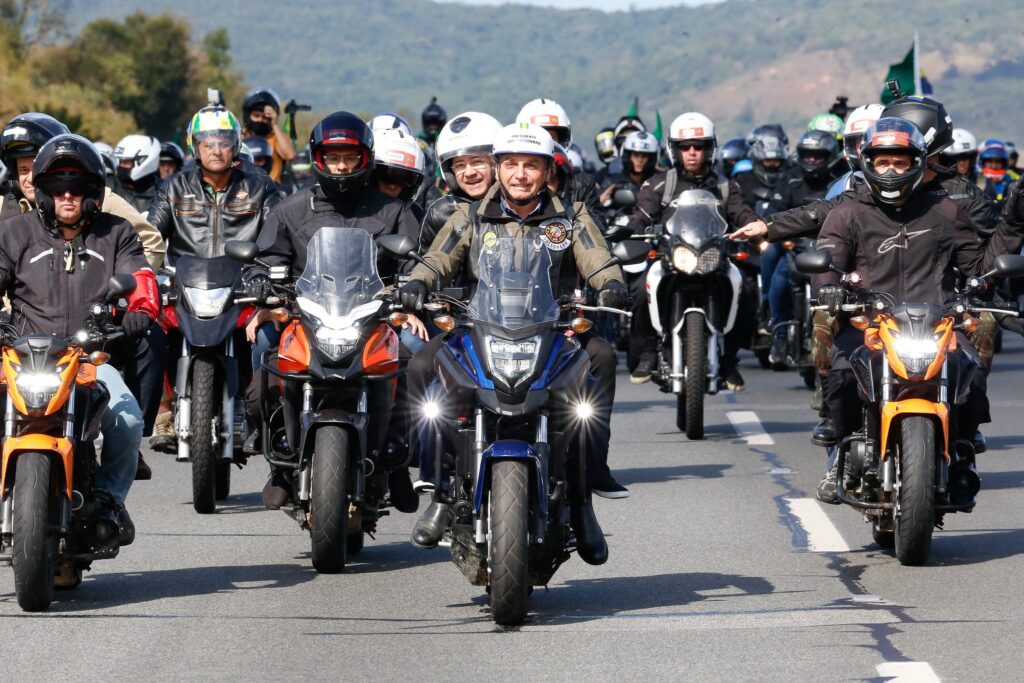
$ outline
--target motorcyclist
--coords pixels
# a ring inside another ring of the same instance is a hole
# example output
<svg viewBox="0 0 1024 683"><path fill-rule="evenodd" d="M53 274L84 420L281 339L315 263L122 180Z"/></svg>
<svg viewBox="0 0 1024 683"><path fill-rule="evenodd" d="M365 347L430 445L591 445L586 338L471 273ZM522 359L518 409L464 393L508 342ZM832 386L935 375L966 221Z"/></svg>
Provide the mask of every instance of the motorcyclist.
<svg viewBox="0 0 1024 683"><path fill-rule="evenodd" d="M953 142L941 153L940 158L941 164L956 168L957 174L966 178L973 183L976 179L976 165L978 153L976 137L964 128L954 128L953 133Z"/></svg>
<svg viewBox="0 0 1024 683"><path fill-rule="evenodd" d="M179 256L187 255L210 258L224 255L224 245L231 240L255 240L263 223L265 214L279 199L277 189L270 176L233 165L241 146L241 131L237 120L232 113L220 104L201 108L193 117L189 126L187 145L197 163L172 176L160 187L149 208L148 217L168 242L168 263L173 266Z"/></svg>
<svg viewBox="0 0 1024 683"><path fill-rule="evenodd" d="M738 162L747 159L749 150L747 143L743 138L735 138L728 141L718 149L717 155L717 161L719 165L719 173L727 178L732 177L734 168Z"/></svg>
<svg viewBox="0 0 1024 683"><path fill-rule="evenodd" d="M0 218L9 218L38 210L36 185L34 181L35 162L40 149L55 136L69 133L66 125L47 115L39 113L26 113L13 118L5 127L0 138L0 158L15 170L15 177L7 194L0 199ZM125 380L142 407L144 436L152 434L159 404L166 350L166 340L162 330L155 323L147 332L130 343L118 342L113 359L114 365L125 372ZM105 186L100 210L128 221L140 238L147 261L152 269L158 269L163 262L166 250L165 241L156 228L149 223L143 215L124 199ZM140 454L136 474L139 479L151 479L151 469Z"/></svg>
<svg viewBox="0 0 1024 683"><path fill-rule="evenodd" d="M998 219L998 208L973 184L940 162L942 152L953 141L953 123L941 102L925 97L908 96L892 102L879 112L908 120L921 131L931 131L928 141L928 161L922 178L922 189L935 197L948 197L957 203L970 220L972 228L983 240L993 233ZM748 239L763 237L772 242L802 236L816 236L831 210L847 201L871 193L858 170L848 189L827 200L814 201L805 206L775 214L765 222L758 222L745 226L731 235L732 239ZM830 351L835 328L835 319L816 315L812 350L815 364L820 373L827 373L830 365ZM985 314L982 327L974 333L974 342L983 360L991 358L995 329L989 316ZM826 446L835 442L835 432L827 413L827 405L823 404L821 420L811 434L814 444ZM852 131L844 142L845 154L860 167L860 151L850 149L856 131ZM976 451L981 452L985 447L980 432L975 439ZM867 118L875 114L869 108L881 105L867 105L869 109L859 114ZM849 118L854 120L860 111L859 107Z"/></svg>
<svg viewBox="0 0 1024 683"><path fill-rule="evenodd" d="M298 151L296 156L289 165L290 173L290 181L281 188L286 197L300 190L312 186L316 181L312 166L312 160L308 146Z"/></svg>
<svg viewBox="0 0 1024 683"><path fill-rule="evenodd" d="M413 136L412 128L408 121L400 115L390 112L384 112L374 116L369 122L370 127L375 135L384 130L397 129L410 136Z"/></svg>
<svg viewBox="0 0 1024 683"><path fill-rule="evenodd" d="M929 145L916 126L905 119L883 116L866 132L860 151L867 193L859 193L829 212L818 238L817 248L831 251L834 265L842 272L859 271L867 288L896 294L901 301L940 305L945 299L941 279L948 263L954 265L967 276L986 272L997 255L1019 251L1024 230L1024 207L1018 191L990 241L981 239L965 212L951 199L920 189L928 165ZM850 434L860 425L861 405L848 356L863 340L857 329L842 324L836 337L825 396L838 440ZM970 401L958 407L956 437L973 438L979 424L990 421L983 373L974 373ZM836 272L817 277L818 300L835 314L845 297ZM819 486L817 496L823 502L838 503L835 493L837 474L834 462ZM958 344L967 354L974 351L966 337L959 335ZM949 376L958 376L954 368Z"/></svg>
<svg viewBox="0 0 1024 683"><path fill-rule="evenodd" d="M437 97L433 96L430 103L421 114L422 131L419 138L424 141L428 147L432 147L441 131L448 120L446 112L437 102Z"/></svg>
<svg viewBox="0 0 1024 683"><path fill-rule="evenodd" d="M105 142L93 141L94 146L101 156L103 160L106 173L106 178L107 186L117 191L116 180L116 174L117 164L114 155L114 148Z"/></svg>
<svg viewBox="0 0 1024 683"><path fill-rule="evenodd" d="M266 138L259 136L252 136L245 138L242 142L243 149L247 150L251 157L251 163L268 174L272 168L273 160L273 150L270 144Z"/></svg>
<svg viewBox="0 0 1024 683"><path fill-rule="evenodd" d="M113 151L118 165L116 175L122 189L122 196L140 212L145 212L156 193L161 178L159 170L161 151L161 144L156 138L144 135L128 135L120 140Z"/></svg>
<svg viewBox="0 0 1024 683"><path fill-rule="evenodd" d="M563 150L567 150L572 141L572 123L564 108L553 100L546 98L539 98L529 102L522 107L516 118L516 123L530 123L540 126L549 133L554 142L562 146ZM574 173L564 184L561 189L562 196L569 201L587 203L593 218L599 220L599 215L596 193L596 182L594 176L585 172Z"/></svg>
<svg viewBox="0 0 1024 683"><path fill-rule="evenodd" d="M615 144L613 127L605 126L595 136L594 141L596 153L601 166L595 172L595 180L600 188L606 184L609 175L621 175L622 167Z"/></svg>
<svg viewBox="0 0 1024 683"><path fill-rule="evenodd" d="M181 170L184 165L185 159L184 152L179 145L173 142L165 142L161 144L159 162L159 172L161 179L165 178Z"/></svg>
<svg viewBox="0 0 1024 683"><path fill-rule="evenodd" d="M766 216L775 187L782 178L788 164L788 139L778 126L770 124L755 128L748 136L746 140L749 146L748 157L752 164L752 173L736 175L736 182L742 194L744 202L762 216Z"/></svg>
<svg viewBox="0 0 1024 683"><path fill-rule="evenodd" d="M803 133L798 140L796 147L796 165L799 175L788 174L779 181L772 196L767 213L771 214L810 203L825 196L841 158L839 144L835 134L829 131L815 129ZM770 311L773 334L769 358L772 364L781 364L785 362L786 330L778 325L794 317L789 262L785 255L785 249L778 243L772 243L762 252L761 259L762 292L767 295Z"/></svg>
<svg viewBox="0 0 1024 683"><path fill-rule="evenodd" d="M302 273L306 263L306 248L311 239L321 227L342 227L363 229L372 235L401 234L416 240L420 227L406 203L380 192L371 180L374 166L374 136L368 125L355 114L339 110L315 124L309 142L317 184L299 191L283 201L270 212L257 240L261 260L271 266L288 266L294 274ZM400 511L413 512L419 505L406 469L393 472L389 482L392 500ZM287 478L272 469L263 491L263 502L269 509L279 509L290 497ZM264 322L255 334L253 368L257 367L262 354L276 347L281 334L272 322ZM270 291L268 274L261 266L247 268L245 276L246 286L251 295L264 300ZM382 253L378 262L379 275L386 280L395 276L406 264L395 260ZM258 383L254 381L247 395L247 418L253 426L259 419ZM409 319L419 336L425 336L422 324L418 319ZM391 433L402 433L400 426L392 422Z"/></svg>
<svg viewBox="0 0 1024 683"><path fill-rule="evenodd" d="M834 136L837 140L841 139L844 129L844 123L843 119L836 115L831 113L824 113L814 116L808 123L806 131L819 131L826 132Z"/></svg>
<svg viewBox="0 0 1024 683"><path fill-rule="evenodd" d="M274 91L267 88L256 88L247 93L243 102L243 118L244 126L242 137L258 136L266 139L273 150L273 162L269 171L270 178L280 183L284 166L295 158L296 154L292 141L280 126L279 119L281 108L280 99Z"/></svg>
<svg viewBox="0 0 1024 683"><path fill-rule="evenodd" d="M622 149L623 161L623 173L609 177L608 182L601 191L599 197L599 203L605 210L614 210L613 201L614 194L617 189L631 189L636 197L642 184L655 174L659 158L660 148L657 140L653 135L640 131L629 134L623 143Z"/></svg>
<svg viewBox="0 0 1024 683"><path fill-rule="evenodd" d="M552 287L555 294L572 294L582 273L593 273L608 261L609 254L599 230L582 202L570 205L548 191L545 184L553 170L553 140L537 124L523 123L504 127L492 142L498 180L482 200L458 206L423 259L440 273L442 286L460 273L471 282L475 279L474 261L482 245L494 235L535 237L548 248L554 262ZM589 332L578 337L591 360L591 372L596 382L595 430L587 456L588 484L593 492L604 497L623 498L629 491L614 480L607 465L610 418L615 389L615 352L606 341ZM578 538L581 557L589 563L600 564L607 558L607 546L590 504L573 511L573 526ZM436 357L446 337L437 336L415 355L409 366L410 398L422 400L437 371ZM422 547L436 547L452 513L436 496L413 530L413 544ZM618 308L627 304L628 294L618 267L596 271L589 283L599 291L598 304ZM400 289L402 305L408 310L419 310L436 281L433 270L421 264L412 271L409 281Z"/></svg>
<svg viewBox="0 0 1024 683"><path fill-rule="evenodd" d="M1005 145L1001 140L990 138L983 141L978 148L978 167L977 186L992 200L999 204L1005 201L1010 184L1016 179L1014 174L1009 170L1009 154Z"/></svg>
<svg viewBox="0 0 1024 683"><path fill-rule="evenodd" d="M425 160L423 152L415 138L399 129L386 129L374 133L374 162L373 179L378 189L385 195L408 203L418 223L422 220L424 213L420 192L425 172Z"/></svg>
<svg viewBox="0 0 1024 683"><path fill-rule="evenodd" d="M656 174L642 184L629 226L634 233L646 232L651 225L664 223L674 213L677 199L685 190L698 189L707 190L719 198L721 210L730 225L745 225L758 220L758 215L746 204L736 179L728 180L714 172L714 159L717 142L714 125L708 117L696 112L687 112L675 118L669 126L669 158L673 165L668 171ZM631 343L637 349L638 363L631 376L631 382L637 384L649 382L656 367L658 338L651 322L645 294L640 301L634 300ZM737 367L737 354L743 343L751 338L753 330L750 326L756 315L756 299L751 299L749 294L741 299L737 324L725 337L725 345L720 371L727 387L733 391L744 391L745 383Z"/></svg>
<svg viewBox="0 0 1024 683"><path fill-rule="evenodd" d="M100 155L89 141L77 135L59 134L41 146L34 162L33 176L37 209L8 219L0 233L0 290L12 301L12 323L19 333L53 334L68 339L89 319L91 305L105 298L109 279L116 274L132 275L138 284L121 323L129 339L139 339L147 332L159 308L155 277L147 262L137 233L126 220L100 210L105 195L105 169ZM135 528L123 504L135 478L144 420L138 404L114 365L104 364L96 367L97 380L105 385L111 396L100 425L105 440L95 481L119 515L121 546L133 542Z"/></svg>
<svg viewBox="0 0 1024 683"><path fill-rule="evenodd" d="M488 114L470 111L462 113L447 122L438 136L435 147L439 170L450 192L428 205L419 236L420 253L427 253L441 229L460 204L466 204L483 198L494 183L496 176L492 155L493 140L502 127L496 119Z"/></svg>
<svg viewBox="0 0 1024 683"><path fill-rule="evenodd" d="M1019 153L1014 142L1006 141L1003 143L1007 146L1008 156L1009 172L1013 173L1019 178L1024 172L1018 165L1019 159Z"/></svg>

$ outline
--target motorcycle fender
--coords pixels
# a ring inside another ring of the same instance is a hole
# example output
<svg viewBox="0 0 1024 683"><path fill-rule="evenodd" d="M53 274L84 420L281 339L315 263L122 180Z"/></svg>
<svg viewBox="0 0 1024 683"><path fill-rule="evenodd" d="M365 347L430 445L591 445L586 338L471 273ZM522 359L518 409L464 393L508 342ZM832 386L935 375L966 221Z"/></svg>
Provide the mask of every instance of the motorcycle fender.
<svg viewBox="0 0 1024 683"><path fill-rule="evenodd" d="M664 276L664 268L662 260L656 260L647 272L645 287L651 321L656 331L659 336L663 334L661 319L661 315L658 308L658 288Z"/></svg>
<svg viewBox="0 0 1024 683"><path fill-rule="evenodd" d="M944 443L944 453L946 461L949 462L949 438L948 407L944 404L916 398L899 401L892 401L883 405L881 412L881 440L880 459L884 460L886 456L890 429L895 419L905 417L909 415L921 415L938 420L942 428Z"/></svg>
<svg viewBox="0 0 1024 683"><path fill-rule="evenodd" d="M724 328L720 331L724 334L732 330L736 320L739 306L740 295L742 287L742 276L739 269L730 261L728 264L728 278L732 291L731 304Z"/></svg>
<svg viewBox="0 0 1024 683"><path fill-rule="evenodd" d="M320 410L300 415L300 461L307 461L312 455L315 439L315 432L321 425L341 425L353 432L357 439L360 455L360 466L366 457L368 422L368 415L337 409Z"/></svg>
<svg viewBox="0 0 1024 683"><path fill-rule="evenodd" d="M65 493L70 501L73 485L73 472L74 450L70 440L41 434L29 434L24 436L7 438L4 442L2 452L2 463L0 471L0 490L3 496L7 496L9 476L12 472L14 462L19 454L25 452L34 452L53 453L61 459L63 467Z"/></svg>
<svg viewBox="0 0 1024 683"><path fill-rule="evenodd" d="M541 519L546 519L548 510L547 506L548 502L545 483L545 474L542 470L540 455L530 443L514 440L499 440L490 445L482 454L480 470L477 474L477 480L474 489L474 517L479 518L485 497L490 488L490 476L492 463L497 460L522 460L529 464L533 481L530 504L531 512L539 515Z"/></svg>

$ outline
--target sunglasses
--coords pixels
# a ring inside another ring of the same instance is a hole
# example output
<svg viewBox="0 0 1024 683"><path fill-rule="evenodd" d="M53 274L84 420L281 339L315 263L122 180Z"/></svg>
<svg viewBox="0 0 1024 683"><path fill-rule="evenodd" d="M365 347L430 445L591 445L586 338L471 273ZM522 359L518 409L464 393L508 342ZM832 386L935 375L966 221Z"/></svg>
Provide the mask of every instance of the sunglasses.
<svg viewBox="0 0 1024 683"><path fill-rule="evenodd" d="M702 151L704 150L706 146L704 143L692 142L680 142L682 143L677 143L676 148L681 151L687 151L691 150Z"/></svg>
<svg viewBox="0 0 1024 683"><path fill-rule="evenodd" d="M53 180L42 184L42 189L52 197L59 198L68 195L74 198L81 198L85 196L85 190L80 182L69 180Z"/></svg>
<svg viewBox="0 0 1024 683"><path fill-rule="evenodd" d="M378 178L386 183L398 185L406 187L415 187L419 182L419 177L415 174L411 172L384 166L378 166Z"/></svg>

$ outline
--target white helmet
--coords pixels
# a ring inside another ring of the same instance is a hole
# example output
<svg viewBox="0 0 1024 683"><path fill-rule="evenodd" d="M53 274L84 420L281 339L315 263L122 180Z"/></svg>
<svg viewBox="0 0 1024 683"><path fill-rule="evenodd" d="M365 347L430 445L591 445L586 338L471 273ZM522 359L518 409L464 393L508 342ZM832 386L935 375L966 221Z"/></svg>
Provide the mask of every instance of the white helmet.
<svg viewBox="0 0 1024 683"><path fill-rule="evenodd" d="M458 156L491 155L495 138L502 127L499 121L486 113L469 111L460 114L447 122L438 135L435 145L437 159L443 173L449 170L446 166L447 162Z"/></svg>
<svg viewBox="0 0 1024 683"><path fill-rule="evenodd" d="M561 129L565 133L559 133L559 142L566 145L572 141L572 127L571 122L563 107L553 100L541 98L530 101L522 107L516 118L516 123L530 123L538 125L546 129Z"/></svg>
<svg viewBox="0 0 1024 683"><path fill-rule="evenodd" d="M657 140L653 135L640 131L634 131L625 138L623 145L623 150L651 154L659 154L659 145Z"/></svg>
<svg viewBox="0 0 1024 683"><path fill-rule="evenodd" d="M859 146L865 132L871 125L881 117L884 106L880 104L875 103L859 106L849 113L844 125L843 136L844 155L849 162L856 162L859 157Z"/></svg>
<svg viewBox="0 0 1024 683"><path fill-rule="evenodd" d="M705 147L704 154L705 166L708 170L713 163L717 140L713 122L706 116L697 112L687 112L675 118L671 123L669 129L669 136L668 155L673 164L678 166L680 162L676 157L675 143L690 140L699 140L711 142Z"/></svg>
<svg viewBox="0 0 1024 683"><path fill-rule="evenodd" d="M114 154L118 162L129 160L133 162L129 175L131 181L137 181L149 175L158 173L161 147L158 139L144 135L129 135L121 139L114 150Z"/></svg>
<svg viewBox="0 0 1024 683"><path fill-rule="evenodd" d="M965 129L959 128L955 128L952 133L953 141L943 152L944 155L951 156L956 156L975 155L979 152L976 137Z"/></svg>
<svg viewBox="0 0 1024 683"><path fill-rule="evenodd" d="M550 135L545 129L538 125L526 122L509 124L499 130L493 142L492 154L496 157L505 154L526 154L540 156L554 160L554 141Z"/></svg>
<svg viewBox="0 0 1024 683"><path fill-rule="evenodd" d="M100 154L102 158L108 175L114 175L116 172L116 162L113 147L104 142L93 142L94 146Z"/></svg>
<svg viewBox="0 0 1024 683"><path fill-rule="evenodd" d="M423 175L425 171L425 157L422 149L414 137L397 128L393 128L375 132L374 143L374 164L378 166L386 166Z"/></svg>
<svg viewBox="0 0 1024 683"><path fill-rule="evenodd" d="M407 135L412 136L413 132L411 127L407 120L397 114L388 112L378 114L371 119L369 123L371 129L375 135L383 130L398 129L402 131Z"/></svg>
<svg viewBox="0 0 1024 683"><path fill-rule="evenodd" d="M579 151L571 147L567 149L567 156L573 169L574 173L583 172L584 161Z"/></svg>

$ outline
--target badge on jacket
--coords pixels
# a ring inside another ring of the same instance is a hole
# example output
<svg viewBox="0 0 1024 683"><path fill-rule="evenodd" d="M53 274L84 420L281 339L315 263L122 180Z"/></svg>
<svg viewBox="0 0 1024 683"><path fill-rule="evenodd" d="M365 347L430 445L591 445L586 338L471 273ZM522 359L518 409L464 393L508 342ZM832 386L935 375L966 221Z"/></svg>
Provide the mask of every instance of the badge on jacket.
<svg viewBox="0 0 1024 683"><path fill-rule="evenodd" d="M572 242L572 225L566 218L553 218L539 225L543 232L540 239L549 250L556 251L562 251L570 247Z"/></svg>

